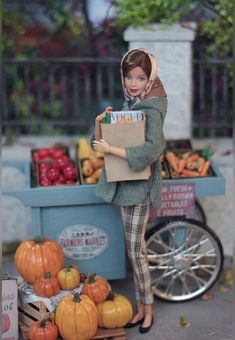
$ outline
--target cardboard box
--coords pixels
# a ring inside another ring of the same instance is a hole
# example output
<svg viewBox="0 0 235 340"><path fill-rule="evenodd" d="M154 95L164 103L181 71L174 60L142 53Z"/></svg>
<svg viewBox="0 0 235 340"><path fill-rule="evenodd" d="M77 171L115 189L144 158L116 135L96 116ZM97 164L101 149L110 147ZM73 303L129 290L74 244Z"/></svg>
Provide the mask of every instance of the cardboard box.
<svg viewBox="0 0 235 340"><path fill-rule="evenodd" d="M9 278L10 279L3 279L2 282L2 335L1 339L4 340L18 340L18 315L17 304L18 296L17 279L13 279Z"/></svg>
<svg viewBox="0 0 235 340"><path fill-rule="evenodd" d="M102 138L108 142L111 146L122 147L132 147L142 145L145 141L145 129L146 119L136 122L131 122L120 124L121 123L113 124L101 124L101 128ZM128 164L128 160L109 154L105 154L104 158L105 162L105 168L107 180L109 182L120 181L135 180L139 180L148 179L151 174L150 165L143 170L136 172L131 169Z"/></svg>

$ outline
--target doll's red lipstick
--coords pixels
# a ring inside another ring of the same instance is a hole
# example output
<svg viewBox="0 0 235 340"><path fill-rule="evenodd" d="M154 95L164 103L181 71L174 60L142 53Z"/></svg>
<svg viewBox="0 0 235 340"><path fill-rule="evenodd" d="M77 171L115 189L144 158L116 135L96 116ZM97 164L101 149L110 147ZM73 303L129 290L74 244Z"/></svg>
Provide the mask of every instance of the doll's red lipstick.
<svg viewBox="0 0 235 340"><path fill-rule="evenodd" d="M139 90L137 89L131 89L129 90L133 93L135 93Z"/></svg>

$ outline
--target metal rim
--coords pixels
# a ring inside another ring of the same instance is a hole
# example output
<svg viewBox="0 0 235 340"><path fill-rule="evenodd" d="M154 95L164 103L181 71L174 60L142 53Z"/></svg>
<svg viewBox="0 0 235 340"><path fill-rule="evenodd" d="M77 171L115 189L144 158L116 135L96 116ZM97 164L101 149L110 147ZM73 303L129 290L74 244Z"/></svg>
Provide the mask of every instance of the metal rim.
<svg viewBox="0 0 235 340"><path fill-rule="evenodd" d="M152 283L153 293L158 297L170 301L179 302L193 299L205 293L215 282L222 268L223 258L223 253L221 244L215 233L207 226L197 221L186 219L166 222L161 226L149 232L146 243L148 260Z"/></svg>

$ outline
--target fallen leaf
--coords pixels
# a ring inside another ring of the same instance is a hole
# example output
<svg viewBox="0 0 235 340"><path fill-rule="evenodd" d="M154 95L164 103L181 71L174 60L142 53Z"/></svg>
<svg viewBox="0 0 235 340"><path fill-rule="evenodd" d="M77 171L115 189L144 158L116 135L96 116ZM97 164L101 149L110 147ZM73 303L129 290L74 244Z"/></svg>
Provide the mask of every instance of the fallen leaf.
<svg viewBox="0 0 235 340"><path fill-rule="evenodd" d="M206 293L202 295L201 299L204 301L209 301L215 296L210 292L208 293Z"/></svg>
<svg viewBox="0 0 235 340"><path fill-rule="evenodd" d="M226 269L228 270L224 270L224 272L223 272L219 281L219 283L223 284L230 285L232 286L233 282L233 273L231 269Z"/></svg>
<svg viewBox="0 0 235 340"><path fill-rule="evenodd" d="M219 288L220 292L225 293L229 292L231 289L231 287L224 285L219 285Z"/></svg>
<svg viewBox="0 0 235 340"><path fill-rule="evenodd" d="M191 326L191 324L188 320L186 316L181 316L180 319L180 324L179 322L178 327L182 327L186 328Z"/></svg>

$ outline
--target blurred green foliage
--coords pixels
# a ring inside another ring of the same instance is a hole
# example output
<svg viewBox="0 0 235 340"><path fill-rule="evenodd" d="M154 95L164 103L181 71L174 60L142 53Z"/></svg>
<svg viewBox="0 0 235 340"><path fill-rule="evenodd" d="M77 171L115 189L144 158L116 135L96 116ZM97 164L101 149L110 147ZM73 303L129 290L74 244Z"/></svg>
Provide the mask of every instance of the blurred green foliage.
<svg viewBox="0 0 235 340"><path fill-rule="evenodd" d="M232 55L232 48L233 20L232 16L233 10L233 1L229 0L210 0L206 1L200 0L195 1L187 0L176 0L172 1L166 0L138 0L134 1L130 0L117 0L113 2L117 12L116 25L124 30L127 26L131 25L135 27L143 27L152 23L160 23L171 24L171 23L184 21L186 16L190 19L190 12L194 10L199 5L204 6L204 8L214 13L215 19L209 19L201 18L198 22L198 35L209 43L206 53L210 56L213 52L217 51L221 56Z"/></svg>
<svg viewBox="0 0 235 340"><path fill-rule="evenodd" d="M209 38L210 42L208 46L207 51L209 55L213 55L215 52L221 56L232 56L232 52L233 46L232 48L233 34L233 5L234 7L233 1L229 0L219 0L214 2L213 10L217 13L217 18L213 20L206 20L202 22L201 27L201 35Z"/></svg>
<svg viewBox="0 0 235 340"><path fill-rule="evenodd" d="M47 16L50 20L55 26L55 31L62 32L60 31L66 30L70 30L76 34L80 34L82 24L80 18L77 16L73 16L71 12L67 10L66 6L61 2L60 1L48 0L44 0L45 10Z"/></svg>
<svg viewBox="0 0 235 340"><path fill-rule="evenodd" d="M118 26L122 27L126 27L130 25L136 27L141 26L145 26L151 23L164 23L168 24L179 21L181 15L185 13L192 8L192 1L188 0L176 0L172 1L166 0L134 0L136 1L128 0L118 0L114 2L117 12L117 22Z"/></svg>
<svg viewBox="0 0 235 340"><path fill-rule="evenodd" d="M7 7L3 7L3 38L1 44L1 49L4 57L13 57L19 59L27 57L47 56L47 54L54 56L57 54L71 54L71 50L74 49L74 42L79 41L78 39L84 30L82 17L70 11L59 1L48 0L44 0L42 4L43 13L49 21L52 28L50 29L41 25L30 24L26 24L28 15L26 12L14 11L7 9Z"/></svg>
<svg viewBox="0 0 235 340"><path fill-rule="evenodd" d="M21 12L19 9L13 10L3 5L3 40L1 43L1 49L5 58L13 57L19 59L30 57L91 57L108 56L112 55L121 56L123 51L125 50L126 44L123 40L122 35L123 31L118 28L116 29L112 24L113 18L105 18L96 28L90 20L88 15L88 6L86 0L70 0L67 5L63 2L51 0L44 0L38 4L39 8L39 17L43 17L42 23L33 23L29 13L25 10ZM49 24L43 24L43 20Z"/></svg>

